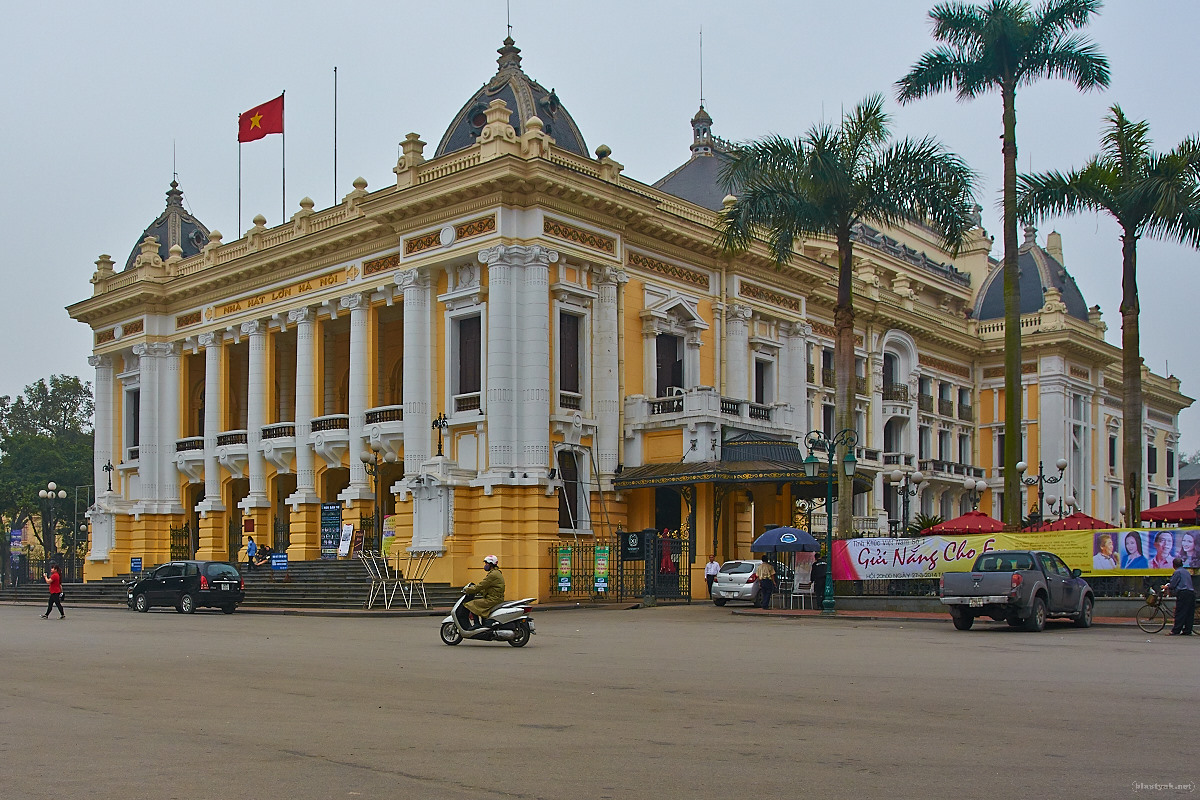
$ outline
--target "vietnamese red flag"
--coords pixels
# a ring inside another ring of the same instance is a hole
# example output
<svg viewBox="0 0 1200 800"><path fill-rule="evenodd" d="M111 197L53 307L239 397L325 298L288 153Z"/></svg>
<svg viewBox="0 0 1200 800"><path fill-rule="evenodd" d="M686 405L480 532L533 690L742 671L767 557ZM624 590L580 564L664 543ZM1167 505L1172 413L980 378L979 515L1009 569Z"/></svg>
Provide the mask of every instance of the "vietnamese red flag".
<svg viewBox="0 0 1200 800"><path fill-rule="evenodd" d="M282 134L284 130L284 95L280 96L253 108L239 116L238 143L254 141L271 134Z"/></svg>

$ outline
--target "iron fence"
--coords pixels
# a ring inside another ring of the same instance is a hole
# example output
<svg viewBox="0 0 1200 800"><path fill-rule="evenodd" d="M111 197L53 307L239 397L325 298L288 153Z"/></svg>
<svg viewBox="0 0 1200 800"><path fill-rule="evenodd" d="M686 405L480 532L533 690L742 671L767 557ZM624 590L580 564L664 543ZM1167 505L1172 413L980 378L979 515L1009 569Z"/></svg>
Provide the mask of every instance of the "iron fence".
<svg viewBox="0 0 1200 800"><path fill-rule="evenodd" d="M376 530L374 515L362 515L360 518L360 529L362 532L363 551L380 552L382 543L382 536L381 532Z"/></svg>
<svg viewBox="0 0 1200 800"><path fill-rule="evenodd" d="M184 525L170 528L170 559L175 560L189 560L193 558L195 553L192 547L192 540L190 526L185 523Z"/></svg>
<svg viewBox="0 0 1200 800"><path fill-rule="evenodd" d="M243 528L241 518L234 518L229 521L227 529L226 555L228 560L232 563L237 563L242 545L242 538Z"/></svg>
<svg viewBox="0 0 1200 800"><path fill-rule="evenodd" d="M597 548L608 547L609 558L607 563L612 564L612 553L616 550L605 542L587 541L573 541L548 545L549 562L554 565L549 574L549 596L554 600L583 600L594 601L610 599L611 587L606 591L600 592L596 590L596 560Z"/></svg>
<svg viewBox="0 0 1200 800"><path fill-rule="evenodd" d="M273 523L272 530L272 550L276 553L286 553L290 544L290 520L285 517L276 517Z"/></svg>

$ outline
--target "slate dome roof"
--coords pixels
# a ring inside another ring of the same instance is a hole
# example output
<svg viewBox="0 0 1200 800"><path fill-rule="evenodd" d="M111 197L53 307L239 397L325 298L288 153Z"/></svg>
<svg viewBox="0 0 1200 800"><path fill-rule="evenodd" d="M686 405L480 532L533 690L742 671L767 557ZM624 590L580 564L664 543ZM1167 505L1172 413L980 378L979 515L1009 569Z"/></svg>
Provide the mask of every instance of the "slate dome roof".
<svg viewBox="0 0 1200 800"><path fill-rule="evenodd" d="M1074 279L1066 270L1062 264L1036 243L1036 230L1031 226L1025 226L1025 240L1018 251L1020 314L1030 314L1038 312L1044 306L1044 294L1047 289L1058 289L1069 315L1083 321L1088 321L1088 308L1083 296ZM1003 269L1000 265L991 271L981 285L974 309L975 318L981 320L1004 318Z"/></svg>
<svg viewBox="0 0 1200 800"><path fill-rule="evenodd" d="M146 228L131 251L126 263L125 270L132 267L141 251L141 243L148 236L154 236L159 244L159 256L165 261L169 256L171 246L178 244L182 249L182 254L184 258L199 254L209 240L209 229L183 207L182 200L183 192L179 190L177 181L173 180L168 191L166 207L160 216Z"/></svg>
<svg viewBox="0 0 1200 800"><path fill-rule="evenodd" d="M522 135L525 122L535 115L543 121L545 133L553 138L557 146L584 157L589 157L585 142L572 117L561 103L553 88L549 91L524 73L520 66L520 49L516 47L512 38L507 36L498 52L498 71L458 112L443 136L435 152L435 158L464 149L474 144L481 133L485 123L484 113L491 100L502 99L513 113L510 121L518 136Z"/></svg>
<svg viewBox="0 0 1200 800"><path fill-rule="evenodd" d="M723 207L723 200L728 194L720 178L722 155L729 147L729 143L711 134L712 119L702 104L692 121L693 141L689 160L653 184L655 188L713 211L720 211Z"/></svg>

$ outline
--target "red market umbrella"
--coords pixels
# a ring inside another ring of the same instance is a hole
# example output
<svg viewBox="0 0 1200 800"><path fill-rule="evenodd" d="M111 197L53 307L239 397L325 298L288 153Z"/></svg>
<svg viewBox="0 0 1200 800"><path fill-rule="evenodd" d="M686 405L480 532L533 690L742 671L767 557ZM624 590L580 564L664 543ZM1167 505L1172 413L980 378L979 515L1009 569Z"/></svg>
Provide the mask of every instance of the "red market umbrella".
<svg viewBox="0 0 1200 800"><path fill-rule="evenodd" d="M959 517L946 521L922 531L923 535L949 534L954 535L976 533L996 533L1005 530L1004 523L991 517L984 513L977 510L972 510Z"/></svg>
<svg viewBox="0 0 1200 800"><path fill-rule="evenodd" d="M1197 508L1200 504L1200 496L1193 495L1159 506L1143 510L1140 515L1142 521L1157 522L1192 523L1200 522L1200 516L1197 512Z"/></svg>
<svg viewBox="0 0 1200 800"><path fill-rule="evenodd" d="M1080 530L1105 530L1114 529L1115 526L1086 514L1077 511L1061 519L1055 520L1023 529L1024 532L1071 531Z"/></svg>

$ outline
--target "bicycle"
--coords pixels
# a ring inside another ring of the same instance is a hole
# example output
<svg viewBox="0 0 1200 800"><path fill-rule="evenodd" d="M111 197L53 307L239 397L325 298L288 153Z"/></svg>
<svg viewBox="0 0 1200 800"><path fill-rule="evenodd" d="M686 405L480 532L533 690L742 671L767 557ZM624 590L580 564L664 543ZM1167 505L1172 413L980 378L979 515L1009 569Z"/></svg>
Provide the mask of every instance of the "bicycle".
<svg viewBox="0 0 1200 800"><path fill-rule="evenodd" d="M1175 599L1160 596L1156 590L1151 588L1145 598L1145 604L1137 611L1136 620L1139 628L1146 633L1156 633L1160 631L1169 623L1174 623L1175 611Z"/></svg>

